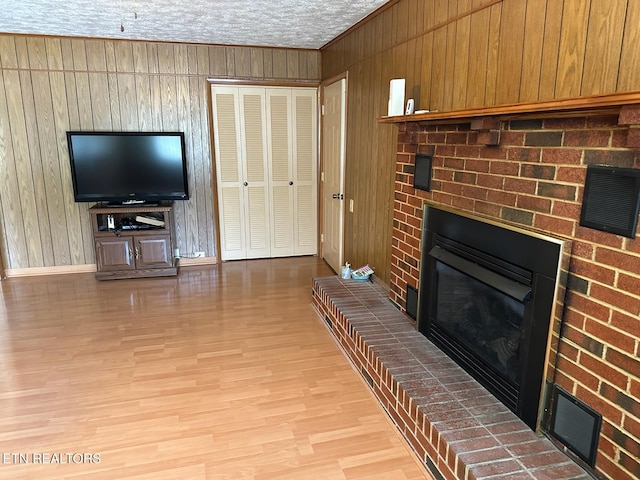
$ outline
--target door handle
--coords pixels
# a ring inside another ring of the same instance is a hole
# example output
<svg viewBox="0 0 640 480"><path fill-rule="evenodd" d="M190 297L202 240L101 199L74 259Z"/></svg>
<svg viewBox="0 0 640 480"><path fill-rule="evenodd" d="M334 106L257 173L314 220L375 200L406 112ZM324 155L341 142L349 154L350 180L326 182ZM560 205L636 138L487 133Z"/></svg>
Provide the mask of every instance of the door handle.
<svg viewBox="0 0 640 480"><path fill-rule="evenodd" d="M344 197L344 195L340 193L336 193L332 195L333 200L334 199L338 199L342 200Z"/></svg>

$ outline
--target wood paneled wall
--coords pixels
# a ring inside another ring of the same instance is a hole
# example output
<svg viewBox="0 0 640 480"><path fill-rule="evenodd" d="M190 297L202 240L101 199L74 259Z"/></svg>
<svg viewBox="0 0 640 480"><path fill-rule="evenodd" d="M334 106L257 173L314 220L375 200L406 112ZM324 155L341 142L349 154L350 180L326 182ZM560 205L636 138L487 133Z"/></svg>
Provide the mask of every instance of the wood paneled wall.
<svg viewBox="0 0 640 480"><path fill-rule="evenodd" d="M66 138L67 130L182 131L186 133L190 195L189 201L175 203L177 246L182 253L205 251L207 256L216 256L216 227L213 208L212 150L209 123L210 97L208 79L212 77L260 81L318 83L320 75L320 55L318 51L200 45L9 35L0 35L0 209L4 265L9 269L90 264L95 262L87 204L74 203Z"/></svg>
<svg viewBox="0 0 640 480"><path fill-rule="evenodd" d="M396 127L376 124L376 118L386 114L390 78L406 78L406 98L416 98L416 108L442 111L608 93L640 90L640 0L399 0L321 49L323 80L348 70L349 77L346 185L345 198L354 200L354 214L348 214L345 226L345 256L354 265L369 263L376 266L377 274L389 284L390 256Z"/></svg>

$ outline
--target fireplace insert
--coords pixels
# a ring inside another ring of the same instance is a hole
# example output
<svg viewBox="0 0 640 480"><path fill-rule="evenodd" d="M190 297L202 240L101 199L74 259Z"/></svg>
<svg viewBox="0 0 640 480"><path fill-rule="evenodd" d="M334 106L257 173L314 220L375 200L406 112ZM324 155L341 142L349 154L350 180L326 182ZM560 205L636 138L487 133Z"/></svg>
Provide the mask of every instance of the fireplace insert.
<svg viewBox="0 0 640 480"><path fill-rule="evenodd" d="M550 376L554 366L549 364L553 347L554 318L558 304L564 291L561 279L561 267L567 251L567 242L540 235L514 227L440 208L425 205L424 212L418 318L418 329L475 378L534 430L539 426L542 395L546 377Z"/></svg>

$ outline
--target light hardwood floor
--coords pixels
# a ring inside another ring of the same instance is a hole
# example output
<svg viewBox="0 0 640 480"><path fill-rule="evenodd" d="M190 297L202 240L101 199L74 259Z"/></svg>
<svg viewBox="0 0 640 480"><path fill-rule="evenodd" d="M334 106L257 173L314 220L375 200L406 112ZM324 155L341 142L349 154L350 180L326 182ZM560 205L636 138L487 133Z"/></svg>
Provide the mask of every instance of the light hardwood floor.
<svg viewBox="0 0 640 480"><path fill-rule="evenodd" d="M332 272L316 257L231 262L209 267L183 269L177 279L142 279L96 282L91 274L80 274L10 279L0 282L0 478L5 479L321 479L429 479L428 474L411 452L311 307L311 277ZM38 453L47 464L34 463ZM80 454L89 454L83 463Z"/></svg>

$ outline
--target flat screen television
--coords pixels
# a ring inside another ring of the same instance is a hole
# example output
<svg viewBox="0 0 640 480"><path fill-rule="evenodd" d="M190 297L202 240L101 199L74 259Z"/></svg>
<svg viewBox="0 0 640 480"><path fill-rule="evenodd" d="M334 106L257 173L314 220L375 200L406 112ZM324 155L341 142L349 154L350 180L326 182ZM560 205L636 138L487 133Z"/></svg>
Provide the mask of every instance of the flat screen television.
<svg viewBox="0 0 640 480"><path fill-rule="evenodd" d="M103 132L69 131L67 135L75 202L107 202L125 204L171 200L185 200L189 198L188 189L184 134L180 132Z"/></svg>

